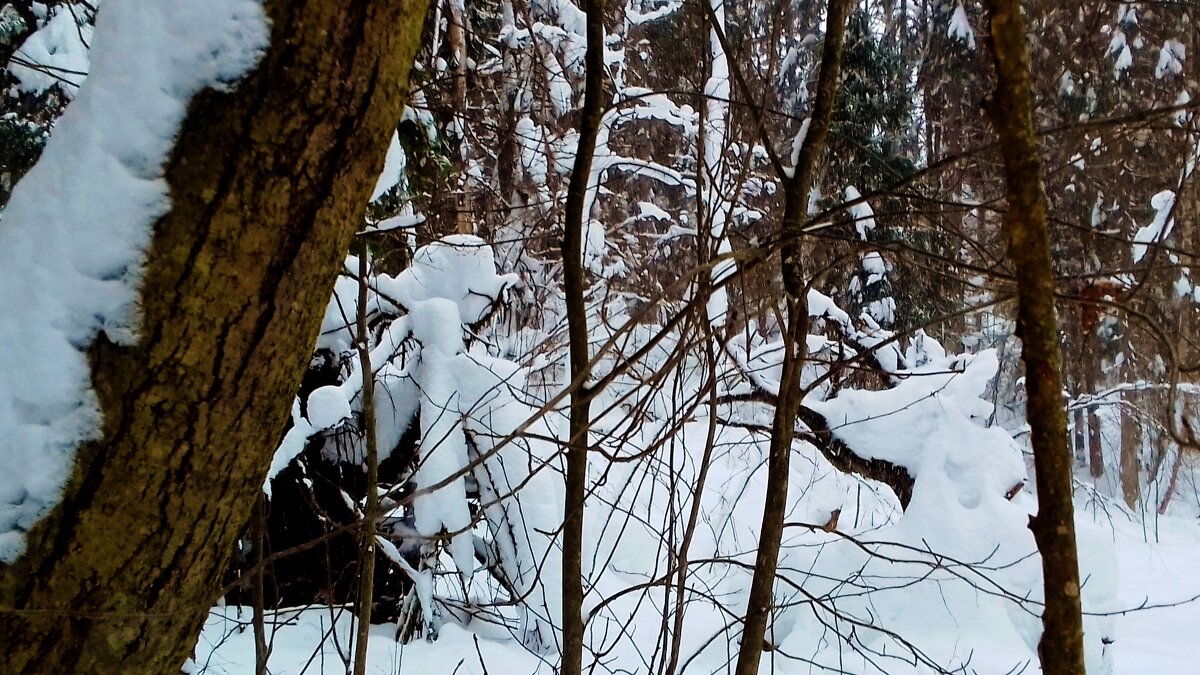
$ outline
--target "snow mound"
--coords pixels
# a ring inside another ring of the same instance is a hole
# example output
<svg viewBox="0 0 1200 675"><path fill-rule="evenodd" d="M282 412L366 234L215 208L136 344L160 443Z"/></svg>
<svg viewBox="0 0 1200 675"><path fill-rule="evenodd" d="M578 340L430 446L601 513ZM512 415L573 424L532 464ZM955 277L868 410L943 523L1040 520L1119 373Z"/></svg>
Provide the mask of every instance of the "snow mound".
<svg viewBox="0 0 1200 675"><path fill-rule="evenodd" d="M996 462L989 468L987 479L996 482L995 488L1000 495L1024 479L1025 469L1014 442L1003 430L978 427L972 420L986 419L992 413L992 405L979 398L995 374L999 362L993 349L975 355L958 357L948 362L939 360L909 371L896 387L882 391L850 390L829 401L810 403L811 407L825 416L836 436L866 456L899 464L916 476L947 460L948 447L968 434L977 437L973 448L955 449L953 455L988 447L988 462ZM994 452L997 445L1012 452ZM973 425L964 428L959 420Z"/></svg>
<svg viewBox="0 0 1200 675"><path fill-rule="evenodd" d="M17 79L19 89L26 92L41 93L57 84L63 84L62 91L69 96L73 96L86 77L90 66L88 45L92 40L93 27L87 24L79 25L69 7L56 7L45 25L26 39L14 56L29 64L13 61L8 67L10 73Z"/></svg>
<svg viewBox="0 0 1200 675"><path fill-rule="evenodd" d="M514 274L497 275L493 250L481 238L470 235L450 235L417 250L410 268L395 277L381 276L378 282L379 291L387 298L393 299L409 310L424 299L441 298L454 302L457 306L462 323L471 324L480 320L506 289L518 281Z"/></svg>
<svg viewBox="0 0 1200 675"><path fill-rule="evenodd" d="M836 538L819 547L789 550L787 567L808 570L805 592L829 600L825 614L796 609L795 625L788 624L782 649L817 654L816 662L836 663L852 650L851 672L926 673L933 664L979 672L1009 672L1037 662L1042 590L1036 545L1026 523L1035 506L1031 497L1019 489L1027 477L1021 449L1005 430L983 426L993 407L981 398L998 369L994 350L951 358L933 358L941 350L931 342L922 346L930 362L907 372L895 388L879 391L847 391L832 400L808 404L826 417L837 436L861 455L902 465L915 479L912 500L896 524L858 536L857 542ZM1110 543L1081 536L1081 568L1089 584L1084 593L1085 611L1110 611L1116 590ZM1109 672L1106 644L1112 637L1111 619L1092 615L1086 619L1088 672ZM862 622L857 644L824 648L818 641L822 621ZM842 587L848 569L857 570L855 587L871 589L868 596L848 592ZM925 594L935 587L940 601L929 604Z"/></svg>
<svg viewBox="0 0 1200 675"><path fill-rule="evenodd" d="M311 392L307 399L307 418L312 426L319 429L323 429L333 427L351 415L351 406L341 388L337 386L323 386Z"/></svg>

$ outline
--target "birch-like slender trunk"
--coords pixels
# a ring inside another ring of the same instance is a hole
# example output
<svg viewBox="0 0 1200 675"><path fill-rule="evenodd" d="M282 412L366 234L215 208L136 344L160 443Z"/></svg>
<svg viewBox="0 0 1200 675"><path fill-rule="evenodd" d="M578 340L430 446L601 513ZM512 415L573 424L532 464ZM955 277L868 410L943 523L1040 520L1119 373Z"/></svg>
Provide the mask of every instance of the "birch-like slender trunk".
<svg viewBox="0 0 1200 675"><path fill-rule="evenodd" d="M840 85L842 53L847 20L855 5L854 0L830 0L816 96L808 131L790 180L786 183L781 272L787 296L787 324L784 328L784 353L780 383L769 448L766 494L755 567L751 583L736 671L737 675L757 675L773 604L773 590L783 532L790 471L790 456L796 421L803 398L800 381L809 324L806 284L802 261L801 237L808 220L808 197L819 163L823 156Z"/></svg>
<svg viewBox="0 0 1200 675"><path fill-rule="evenodd" d="M361 378L362 436L365 453L366 491L363 510L359 552L360 570L354 668L354 675L366 675L367 651L372 616L375 572L376 522L379 509L378 482L378 448L376 437L374 406L374 375L370 354L368 315L369 250L365 240L360 240L359 259L359 286L356 325L356 344Z"/></svg>
<svg viewBox="0 0 1200 675"><path fill-rule="evenodd" d="M604 0L587 0L584 7L587 15L585 68L585 96L580 118L580 133L565 206L565 227L562 244L564 287L568 326L571 391L567 443L566 492L564 510L562 593L563 652L560 673L565 675L581 674L584 631L583 606L584 590L582 556L584 507L587 490L587 459L591 393L586 386L590 358L585 298L587 285L583 265L583 236L591 214L585 213L593 160L603 112L604 36L603 18Z"/></svg>

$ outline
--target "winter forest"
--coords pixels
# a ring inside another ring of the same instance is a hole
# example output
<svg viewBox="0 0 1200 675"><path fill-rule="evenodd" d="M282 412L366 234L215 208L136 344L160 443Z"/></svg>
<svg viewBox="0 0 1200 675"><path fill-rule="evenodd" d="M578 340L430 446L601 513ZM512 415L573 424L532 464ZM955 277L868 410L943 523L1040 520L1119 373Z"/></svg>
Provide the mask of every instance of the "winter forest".
<svg viewBox="0 0 1200 675"><path fill-rule="evenodd" d="M754 675L758 673L1152 675L1196 672L1200 647L1200 322L1200 96L1200 2L1171 0L0 0L0 674Z"/></svg>

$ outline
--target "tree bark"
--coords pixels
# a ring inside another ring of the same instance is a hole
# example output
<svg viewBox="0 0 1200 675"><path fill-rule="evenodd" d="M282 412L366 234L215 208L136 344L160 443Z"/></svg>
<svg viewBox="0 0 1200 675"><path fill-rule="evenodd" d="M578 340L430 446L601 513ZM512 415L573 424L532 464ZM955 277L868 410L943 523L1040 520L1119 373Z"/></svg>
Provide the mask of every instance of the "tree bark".
<svg viewBox="0 0 1200 675"><path fill-rule="evenodd" d="M28 534L26 555L0 572L0 658L7 673L178 673L215 599L230 550L256 499L316 335L330 288L382 162L391 130L399 117L425 11L426 0L268 0L273 39L256 71L228 91L204 91L193 100L165 170L173 208L155 224L140 295L141 337L135 348L119 347L101 337L89 349L92 379L104 416L101 440L81 447L60 505Z"/></svg>
<svg viewBox="0 0 1200 675"><path fill-rule="evenodd" d="M1086 412L1087 440L1087 450L1089 470L1094 482L1104 475L1104 463L1102 437L1100 420L1098 414L1099 404L1088 405ZM1097 355L1096 337L1089 331L1082 337L1086 344L1082 350L1080 369L1083 373L1084 391L1089 395L1094 395L1101 390L1096 381L1096 376L1100 368L1100 360Z"/></svg>
<svg viewBox="0 0 1200 675"><path fill-rule="evenodd" d="M778 396L768 452L768 472L764 507L755 566L750 588L736 668L737 675L755 675L758 671L774 598L773 591L784 525L790 470L790 456L796 421L804 395L800 383L808 325L807 287L803 274L800 239L808 217L808 197L819 161L823 155L839 88L845 28L849 15L856 3L851 0L829 0L825 36L816 94L809 128L791 177L785 185L785 203L782 227L781 273L787 295L788 317L784 333L784 351Z"/></svg>
<svg viewBox="0 0 1200 675"><path fill-rule="evenodd" d="M446 3L448 15L447 38L453 55L454 99L456 107L456 115L466 118L468 114L467 79L468 75L467 66L468 57L466 36L467 32L465 12L461 10L457 2L451 1ZM467 179L467 168L460 152L455 159L455 188L454 200L456 229L459 234L474 234L472 201Z"/></svg>
<svg viewBox="0 0 1200 675"><path fill-rule="evenodd" d="M1019 0L986 0L990 22L989 40L997 77L995 95L986 105L999 139L1006 173L1007 203L1003 226L1008 242L1008 256L1014 267L1018 296L1018 321L1028 394L1027 417L1030 427L1040 509L1030 524L1042 558L1045 593L1042 636L1038 648L1043 669L1047 675L1084 674L1084 657L1079 572L1074 525L1072 459L1067 439L1052 266L1047 220L1047 208L1033 117L1033 98L1025 31Z"/></svg>
<svg viewBox="0 0 1200 675"><path fill-rule="evenodd" d="M1102 429L1097 412L1100 405L1094 404L1087 407L1087 420L1088 434L1087 439L1089 472L1093 479L1097 480L1104 475L1104 467Z"/></svg>
<svg viewBox="0 0 1200 675"><path fill-rule="evenodd" d="M378 473L378 451L374 402L374 372L370 354L370 331L368 320L369 249L365 239L359 239L359 283L356 325L356 343L361 381L362 429L366 483L361 529L359 536L359 583L354 668L354 675L365 675L367 666L367 652L373 606L376 548L376 520L379 514Z"/></svg>
<svg viewBox="0 0 1200 675"><path fill-rule="evenodd" d="M256 500L252 520L252 540L254 567L251 575L253 612L252 618L255 647L255 675L267 675L267 663L271 652L266 632L265 614L266 610L265 591L265 567L267 562L264 548L266 543L267 507L265 494L260 494Z"/></svg>
<svg viewBox="0 0 1200 675"><path fill-rule="evenodd" d="M1121 408L1121 439L1119 463L1120 480L1123 498L1129 508L1136 509L1141 498L1140 485L1140 460L1142 445L1142 436L1140 422L1135 416L1135 399L1131 392L1122 393L1123 404Z"/></svg>
<svg viewBox="0 0 1200 675"><path fill-rule="evenodd" d="M586 17L585 95L581 116L579 138L565 206L565 222L562 249L564 276L564 291L567 313L571 386L568 434L563 544L562 597L563 650L560 674L577 675L581 674L584 632L583 603L585 591L583 583L582 558L584 511L587 489L587 458L591 392L585 387L590 358L585 299L586 280L582 263L584 230L591 215L584 211L595 149L603 114L604 0L587 0L585 4Z"/></svg>

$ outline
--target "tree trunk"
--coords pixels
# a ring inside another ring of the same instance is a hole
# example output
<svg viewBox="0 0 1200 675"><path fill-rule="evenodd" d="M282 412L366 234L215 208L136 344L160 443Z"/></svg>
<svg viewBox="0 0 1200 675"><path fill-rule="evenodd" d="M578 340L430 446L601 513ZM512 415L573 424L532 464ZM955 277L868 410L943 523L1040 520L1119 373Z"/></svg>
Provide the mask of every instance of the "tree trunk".
<svg viewBox="0 0 1200 675"><path fill-rule="evenodd" d="M399 117L425 11L425 0L276 0L267 2L273 41L254 73L227 92L205 91L193 100L165 170L173 208L155 224L140 295L141 340L128 349L99 338L89 351L93 381L104 416L102 439L78 449L75 470L56 509L27 534L27 554L0 572L0 654L6 673L178 673L215 599L230 550L256 499L316 336L330 288L382 162L390 132Z"/></svg>
<svg viewBox="0 0 1200 675"><path fill-rule="evenodd" d="M1081 675L1085 672L1079 574L1074 523L1072 459L1067 440L1054 286L1047 219L1047 207L1033 117L1033 98L1025 31L1019 0L986 0L990 21L989 41L997 77L994 99L988 102L988 110L1000 142L1007 182L1006 209L1003 226L1017 283L1019 333L1022 340L1028 397L1027 419L1030 426L1040 510L1030 524L1042 558L1045 594L1042 636L1038 647L1043 670L1048 675Z"/></svg>
<svg viewBox="0 0 1200 675"><path fill-rule="evenodd" d="M581 674L584 633L583 604L585 592L582 568L584 513L587 489L587 459L591 393L586 385L590 359L585 297L586 280L582 263L584 234L590 215L584 211L595 149L603 114L604 39L604 0L587 0L585 4L586 18L585 97L581 114L579 138L565 206L565 221L562 248L565 298L568 326L571 387L566 460L566 488L564 510L562 594L563 653L560 674L577 675Z"/></svg>
<svg viewBox="0 0 1200 675"><path fill-rule="evenodd" d="M1098 414L1099 404L1094 403L1086 408L1088 462L1090 474L1094 482L1104 475L1104 464L1102 430ZM1100 360L1097 356L1097 348L1093 343L1098 339L1088 331L1083 337L1086 343L1082 351L1082 358L1078 364L1083 374L1084 390L1088 395L1095 395L1100 389L1096 381L1097 373L1100 369Z"/></svg>
<svg viewBox="0 0 1200 675"><path fill-rule="evenodd" d="M1132 509L1136 509L1141 497L1140 490L1140 458L1142 446L1142 436L1139 422L1133 414L1135 410L1133 396L1129 391L1122 395L1124 405L1121 406L1121 440L1119 464L1121 489L1125 503Z"/></svg>
<svg viewBox="0 0 1200 675"><path fill-rule="evenodd" d="M1087 407L1087 425L1088 431L1087 440L1089 471L1093 479L1097 480L1103 476L1104 468L1102 427L1097 412L1099 406L1094 404Z"/></svg>
<svg viewBox="0 0 1200 675"><path fill-rule="evenodd" d="M785 205L782 224L784 241L781 252L781 272L787 296L788 316L784 332L784 351L778 396L768 452L768 472L764 507L755 566L750 588L736 668L737 675L753 675L758 673L767 627L774 604L773 592L784 525L790 473L790 457L795 426L804 395L800 383L808 325L807 285L803 275L801 237L808 218L808 198L818 163L823 155L840 84L842 54L846 24L855 3L851 0L830 0L827 13L827 28L810 126L791 177L785 187Z"/></svg>
<svg viewBox="0 0 1200 675"><path fill-rule="evenodd" d="M453 56L454 100L456 107L456 115L466 118L469 114L467 91L467 62L468 58L466 37L465 14L457 3L452 0L447 3L448 18L447 37ZM473 212L471 195L469 191L466 164L460 152L455 159L455 190L454 199L456 230L460 234L474 234ZM459 143L466 142L461 138Z"/></svg>
<svg viewBox="0 0 1200 675"><path fill-rule="evenodd" d="M254 567L250 578L252 586L252 617L255 647L255 675L267 675L267 664L270 653L270 645L266 632L265 614L266 610L265 593L265 567L267 563L264 549L266 542L267 510L266 493L257 496L251 525Z"/></svg>
<svg viewBox="0 0 1200 675"><path fill-rule="evenodd" d="M359 278L356 329L356 348L359 361L358 365L361 378L362 440L365 451L364 459L366 482L359 543L359 590L357 600L354 675L365 675L367 666L367 653L374 597L374 586L376 555L376 520L379 516L378 471L379 467L374 396L375 375L370 355L368 313L368 287L370 275L369 249L365 239L360 239L358 248L359 264L358 272Z"/></svg>

